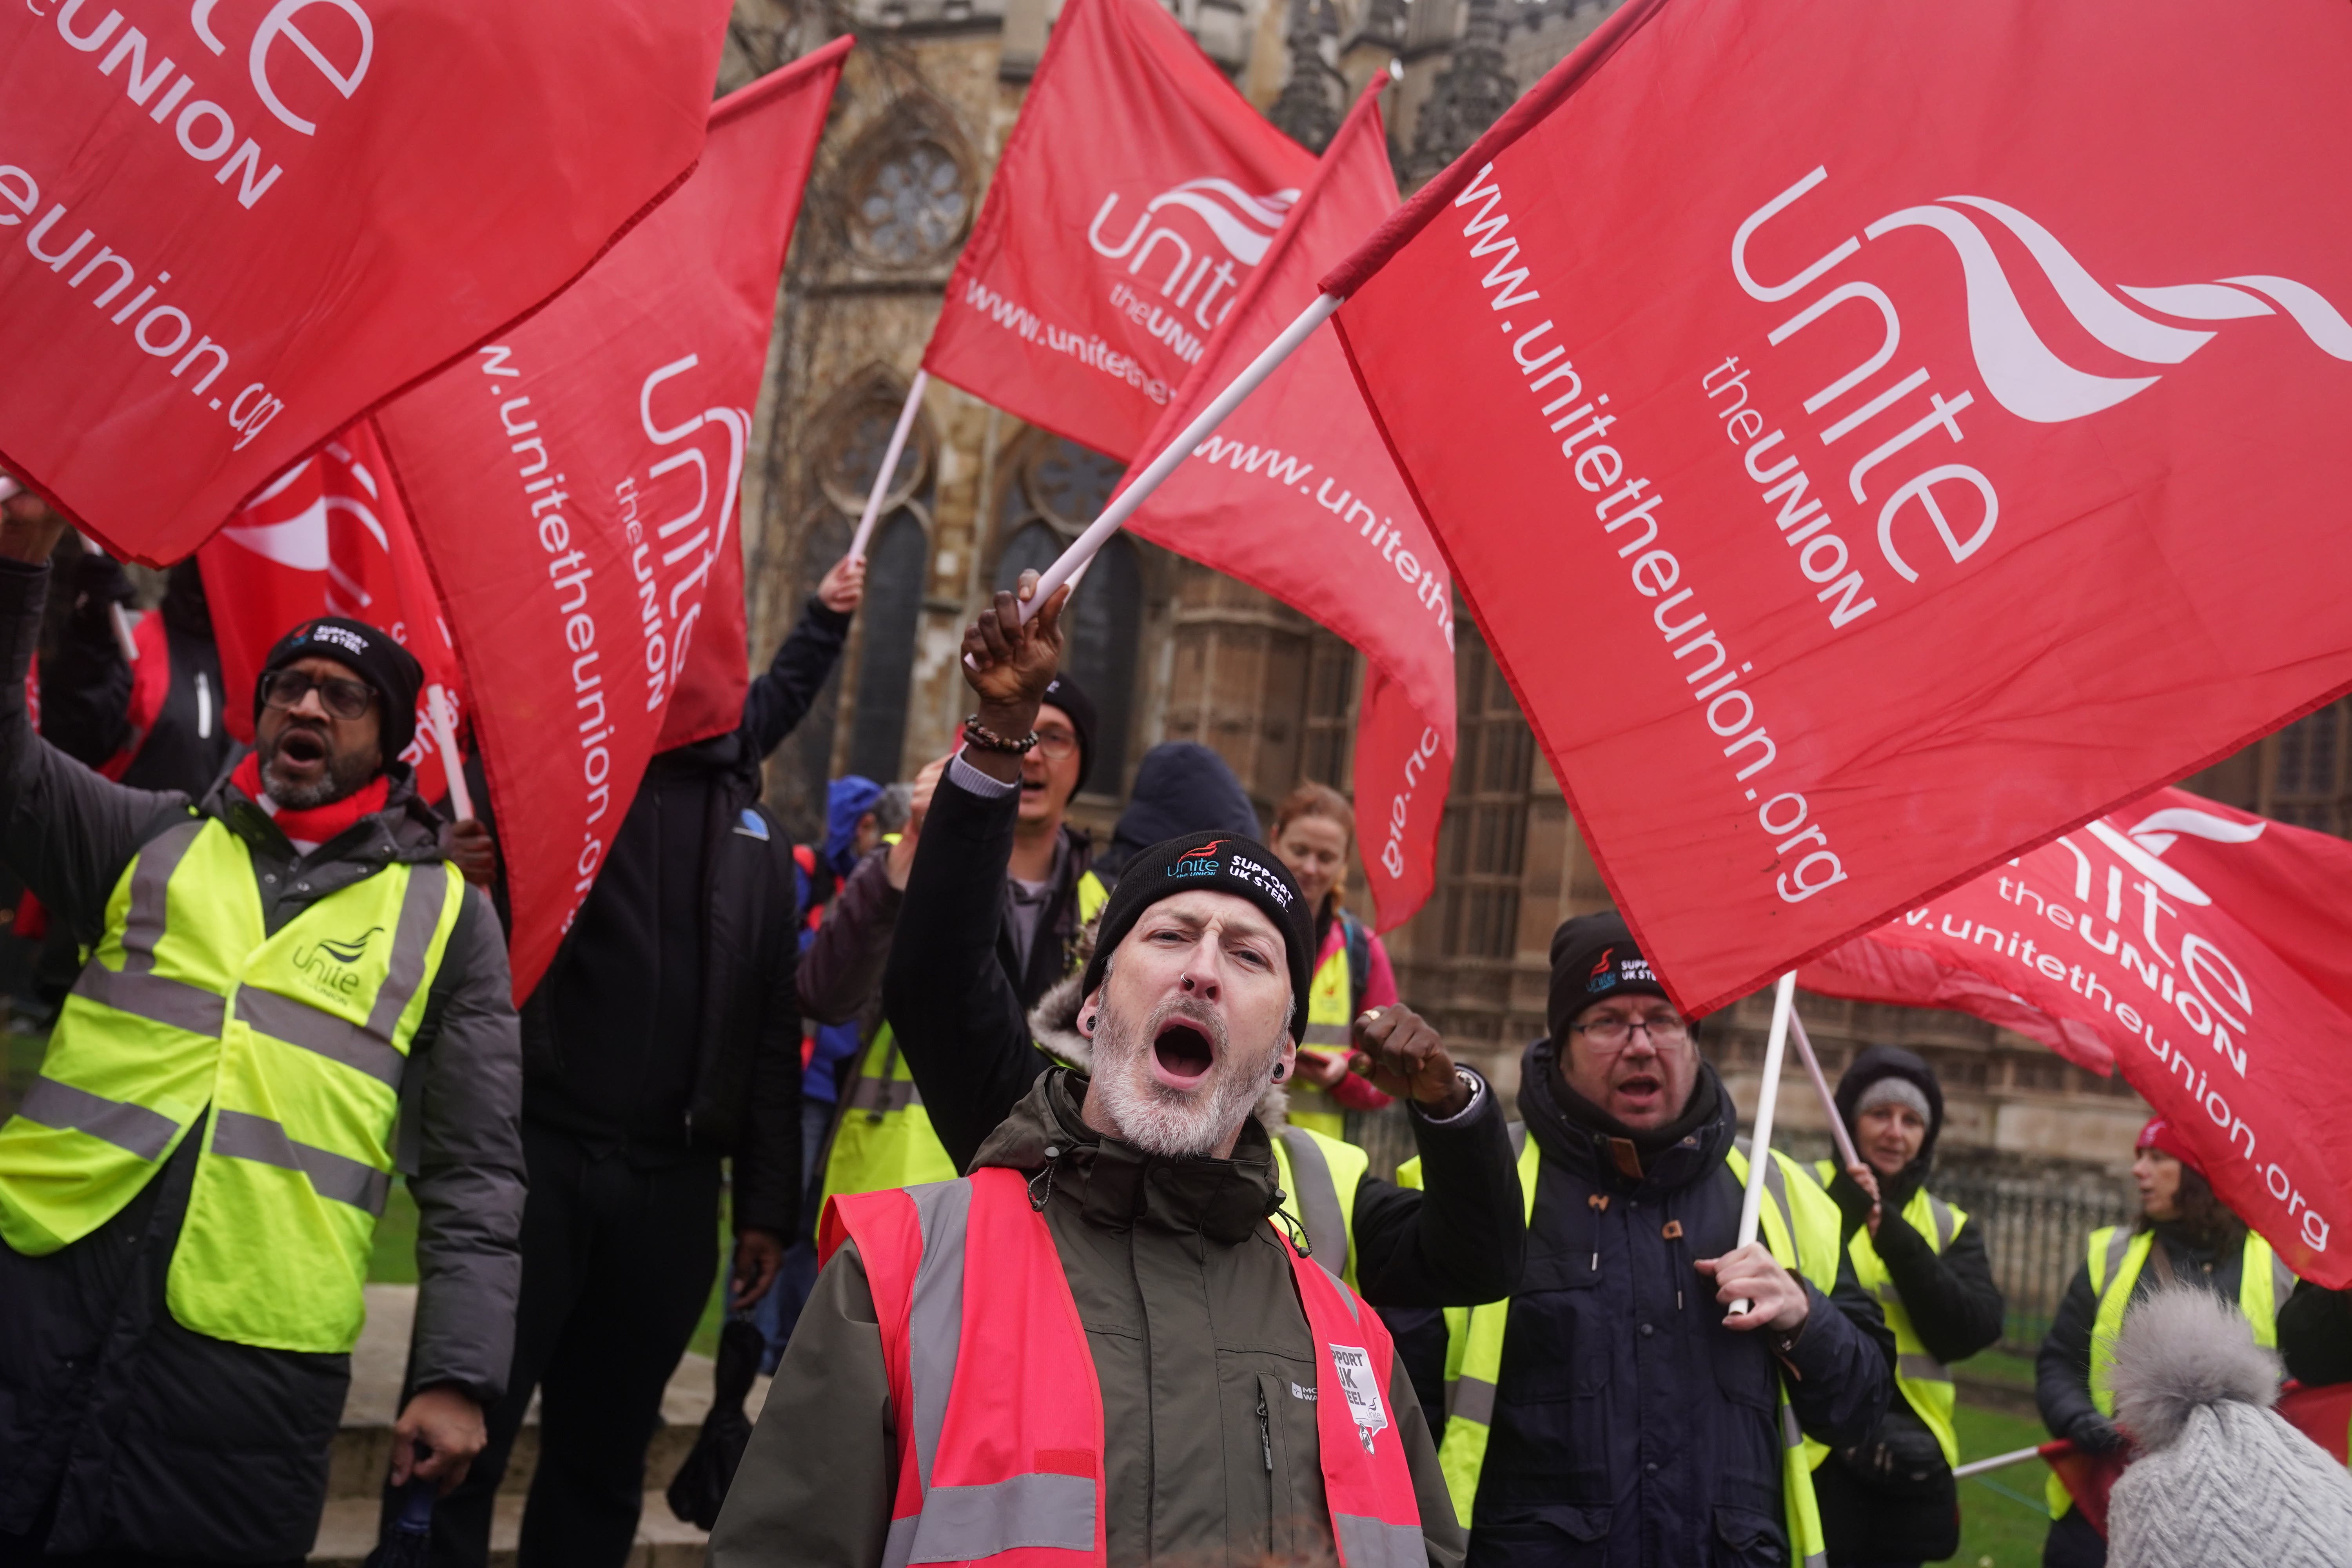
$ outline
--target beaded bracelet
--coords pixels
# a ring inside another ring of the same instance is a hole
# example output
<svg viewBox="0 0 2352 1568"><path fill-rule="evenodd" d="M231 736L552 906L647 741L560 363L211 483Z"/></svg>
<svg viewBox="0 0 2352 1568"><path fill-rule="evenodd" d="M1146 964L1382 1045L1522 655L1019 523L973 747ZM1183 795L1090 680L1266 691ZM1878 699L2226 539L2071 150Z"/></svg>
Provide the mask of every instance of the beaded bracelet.
<svg viewBox="0 0 2352 1568"><path fill-rule="evenodd" d="M1024 755L1038 743L1038 738L1034 730L1024 737L1014 739L999 735L982 723L977 712L967 717L961 732L966 744L981 750L1013 755Z"/></svg>

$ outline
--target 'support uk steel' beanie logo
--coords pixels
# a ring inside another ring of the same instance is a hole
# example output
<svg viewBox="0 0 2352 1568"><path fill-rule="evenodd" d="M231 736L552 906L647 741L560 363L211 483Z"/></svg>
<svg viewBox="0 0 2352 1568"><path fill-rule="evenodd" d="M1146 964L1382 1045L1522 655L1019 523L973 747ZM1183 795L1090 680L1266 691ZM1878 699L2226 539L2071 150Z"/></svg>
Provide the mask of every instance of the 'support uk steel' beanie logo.
<svg viewBox="0 0 2352 1568"><path fill-rule="evenodd" d="M1637 954L1620 962L1615 959L1615 947L1605 948L1590 973L1585 988L1588 993L1601 993L1633 982L1655 984L1655 976L1647 960Z"/></svg>

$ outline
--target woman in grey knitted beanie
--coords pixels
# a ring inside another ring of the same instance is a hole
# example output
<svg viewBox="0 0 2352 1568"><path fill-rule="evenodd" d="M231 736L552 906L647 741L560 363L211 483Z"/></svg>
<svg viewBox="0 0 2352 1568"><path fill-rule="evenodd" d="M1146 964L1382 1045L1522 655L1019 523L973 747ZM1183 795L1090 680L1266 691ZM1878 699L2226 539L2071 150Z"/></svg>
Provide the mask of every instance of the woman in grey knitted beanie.
<svg viewBox="0 0 2352 1568"><path fill-rule="evenodd" d="M2277 1355L2255 1343L2247 1321L2233 1308L2194 1286L2172 1286L2149 1294L2126 1318L2117 1342L2113 1370L2116 1423L2129 1433L2139 1454L2113 1487L2107 1522L2110 1568L2320 1568L2352 1562L2352 1475L2273 1410L2282 1372Z"/></svg>

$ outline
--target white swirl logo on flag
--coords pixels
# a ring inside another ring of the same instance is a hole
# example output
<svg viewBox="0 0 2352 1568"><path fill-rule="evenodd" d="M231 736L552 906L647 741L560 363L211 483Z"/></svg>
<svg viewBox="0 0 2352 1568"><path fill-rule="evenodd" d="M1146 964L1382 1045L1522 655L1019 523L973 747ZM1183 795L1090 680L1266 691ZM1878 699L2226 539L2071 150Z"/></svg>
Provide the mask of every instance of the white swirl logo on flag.
<svg viewBox="0 0 2352 1568"><path fill-rule="evenodd" d="M1300 192L1293 187L1255 196L1227 179L1212 176L1185 181L1147 202L1123 242L1106 244L1103 229L1121 198L1117 191L1108 195L1088 228L1089 246L1100 256L1114 260L1128 258L1127 273L1141 277L1147 263L1170 267L1159 291L1178 309L1190 308L1202 330L1213 330L1233 301L1229 293L1213 320L1207 312L1227 289L1237 292L1240 281L1264 257ZM1199 220L1190 239L1171 222L1180 211Z"/></svg>
<svg viewBox="0 0 2352 1568"><path fill-rule="evenodd" d="M1822 450L1818 453L1759 406L1738 355L1706 372L1698 384L1723 428L1748 444L1744 464L1800 569L1838 629L1877 607L1876 583L1824 505L1835 490L1811 496L1809 460L1846 468L1844 491L1854 502L1874 508L1878 555L1903 583L1918 584L1941 556L1958 567L1992 541L2002 515L2001 485L1963 445L1977 421L1975 391L1942 384L1927 363L1880 385L1869 384L1893 363L1904 333L1900 310L1887 289L1866 279L1825 277L1862 251L1864 238L1848 235L1783 281L1759 280L1748 254L1759 231L1829 177L1820 164L1744 217L1730 238L1729 268L1739 288L1755 301L1780 304L1822 280L1822 289L1765 334L1774 350L1844 306L1865 307L1876 316L1875 347L1801 402ZM2216 281L2108 288L2033 216L1989 197L1958 195L1887 213L1862 231L1872 241L1905 229L1927 228L1948 242L1960 264L1970 353L1985 391L2004 411L2035 425L2065 424L2115 406L2158 384L2162 375L2107 375L2083 370L2053 349L2030 318L1983 220L2023 247L2061 306L2101 346L2146 365L2182 363L2219 334L2158 320L2128 300L2181 321L2221 321L2284 314L2326 355L2352 363L2352 326L2315 288L2287 278L2247 273Z"/></svg>
<svg viewBox="0 0 2352 1568"><path fill-rule="evenodd" d="M356 557L372 537L377 552L388 558L391 546L384 526L371 506L380 497L377 478L338 441L329 441L319 452L298 462L266 487L220 531L223 539L289 570L326 574L326 613L365 620L375 599L362 581L373 570ZM272 515L283 507L272 507L308 476L317 490L289 501L300 509L287 516ZM351 493L340 488L346 482L362 493ZM326 465L326 458L340 466L341 473Z"/></svg>
<svg viewBox="0 0 2352 1568"><path fill-rule="evenodd" d="M2292 279L2259 274L2162 286L2104 285L2036 218L1998 201L1976 195L1952 195L1889 214L1866 226L1863 236L1874 240L1899 229L1924 226L1952 245L1962 268L1971 347L1979 373L1994 399L2017 416L2038 423L2069 422L2111 407L2157 384L2161 375L2112 377L2082 371L2052 350L2034 329L1994 247L1970 209L1990 218L2021 242L2074 321L2102 346L2152 366L2181 363L2217 334L2177 326L2145 316L2116 294L2179 321L2223 321L2284 313L2318 349L2336 359L2352 362L2352 326L2319 290ZM1767 301L1786 298L1861 248L1851 236L1784 285L1759 286L1748 272L1744 251L1758 227L1827 178L1825 167L1820 165L1744 221L1733 240L1733 272L1751 296ZM1892 355L1896 331L1892 309L1879 297L1890 326L1885 353ZM1861 298L1868 286L1848 285L1834 293Z"/></svg>
<svg viewBox="0 0 2352 1568"><path fill-rule="evenodd" d="M730 544L748 443L750 416L741 407L711 406L667 427L659 423L652 406L656 388L698 365L698 356L691 353L650 373L640 384L639 421L646 437L659 447L671 447L715 426L726 435L723 477L714 477L714 462L699 439L654 461L641 481L632 474L615 488L638 596L648 695L646 711L660 710L684 676L691 637L703 607L700 593L721 550ZM659 521L648 522L643 514L668 510L683 501L683 481L662 481L690 467L696 475L695 499Z"/></svg>

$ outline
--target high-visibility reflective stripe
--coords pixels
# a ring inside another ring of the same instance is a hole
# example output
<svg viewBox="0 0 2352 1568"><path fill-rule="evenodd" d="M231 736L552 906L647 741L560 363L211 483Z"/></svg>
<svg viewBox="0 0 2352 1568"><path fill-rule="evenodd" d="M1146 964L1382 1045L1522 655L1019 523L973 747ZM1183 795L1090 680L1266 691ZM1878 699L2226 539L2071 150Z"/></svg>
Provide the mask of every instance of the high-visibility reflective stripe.
<svg viewBox="0 0 2352 1568"><path fill-rule="evenodd" d="M1337 1277L1344 1275L1349 1264L1347 1217L1340 1206L1336 1184L1328 1163L1316 1140L1301 1129L1286 1127L1281 1134L1298 1191L1296 1194L1313 1257Z"/></svg>
<svg viewBox="0 0 2352 1568"><path fill-rule="evenodd" d="M1342 1560L1347 1568L1424 1568L1429 1560L1427 1544L1421 1527L1391 1524L1369 1516L1335 1514L1334 1521Z"/></svg>
<svg viewBox="0 0 2352 1568"><path fill-rule="evenodd" d="M301 1172L320 1195L379 1215L388 1196L389 1173L325 1149L291 1140L278 1122L242 1112L216 1110L211 1152Z"/></svg>
<svg viewBox="0 0 2352 1568"><path fill-rule="evenodd" d="M1803 1433L1791 1405L1784 1399L1779 1404L1779 1415L1784 1448L1801 1448L1804 1442Z"/></svg>
<svg viewBox="0 0 2352 1568"><path fill-rule="evenodd" d="M177 980L154 975L155 948L167 931L167 886L203 829L203 822L192 820L162 834L142 847L134 864L121 940L124 963L120 971L110 970L94 959L86 965L73 990L88 1000L170 1026L202 1034L218 1035L225 1013L221 997Z"/></svg>
<svg viewBox="0 0 2352 1568"><path fill-rule="evenodd" d="M913 1080L860 1077L853 1085L845 1101L846 1109L887 1113L923 1103L919 1093Z"/></svg>
<svg viewBox="0 0 2352 1568"><path fill-rule="evenodd" d="M2273 1310L2283 1308L2294 1288L2297 1277L2273 1249L2271 1260Z"/></svg>
<svg viewBox="0 0 2352 1568"><path fill-rule="evenodd" d="M1020 1548L1052 1549L1091 1552L1096 1542L1096 1489L1093 1478L1034 1471L992 1484L928 1489L921 1513L909 1521L907 1563L971 1563Z"/></svg>
<svg viewBox="0 0 2352 1568"><path fill-rule="evenodd" d="M138 1104L110 1100L49 1078L37 1078L17 1109L17 1114L30 1121L54 1129L79 1131L151 1162L161 1160L178 1128L172 1120Z"/></svg>
<svg viewBox="0 0 2352 1568"><path fill-rule="evenodd" d="M121 942L126 956L125 972L143 973L153 968L155 944L164 936L167 921L167 888L171 879L203 830L203 821L192 819L158 836L140 849L132 877Z"/></svg>
<svg viewBox="0 0 2352 1568"><path fill-rule="evenodd" d="M1949 1205L1930 1194L1928 1197L1929 1211L1936 1232L1935 1248L1939 1254L1948 1249L1958 1232L1958 1225L1956 1213Z"/></svg>
<svg viewBox="0 0 2352 1568"><path fill-rule="evenodd" d="M2108 1228L2108 1239L2094 1281L2095 1289L2104 1289L2107 1282L2114 1279L2134 1238L2134 1234L2130 1227L2119 1226ZM2095 1251L2095 1259L2100 1256Z"/></svg>
<svg viewBox="0 0 2352 1568"><path fill-rule="evenodd" d="M1902 1378L1923 1382L1948 1383L1952 1380L1949 1371L1932 1355L1922 1353L1902 1353L1897 1356L1897 1376Z"/></svg>
<svg viewBox="0 0 2352 1568"><path fill-rule="evenodd" d="M406 1058L390 1043L388 1036L377 1036L371 1026L360 1026L280 994L247 986L238 990L236 1011L238 1019L261 1034L315 1053L397 1089L404 1076ZM424 879L412 879L412 888Z"/></svg>
<svg viewBox="0 0 2352 1568"><path fill-rule="evenodd" d="M1449 1419L1458 1416L1484 1426L1491 1426L1496 1400L1496 1385L1493 1382L1465 1375L1446 1384L1446 1413Z"/></svg>
<svg viewBox="0 0 2352 1568"><path fill-rule="evenodd" d="M957 1365L961 1326L966 1223L972 1192L969 1181L958 1181L908 1189L919 1215L923 1250L910 1293L908 1334L913 1434L919 1480L927 1493Z"/></svg>
<svg viewBox="0 0 2352 1568"><path fill-rule="evenodd" d="M1095 1479L1040 1471L1022 1474L993 1484L933 1488L929 1483L957 1368L962 1323L966 1228L973 1190L969 1179L908 1188L918 1211L923 1248L909 1294L908 1333L912 1438L923 1495L920 1513L892 1521L882 1554L886 1568L915 1563L967 1562L1024 1547L1091 1552L1097 1540Z"/></svg>
<svg viewBox="0 0 2352 1568"><path fill-rule="evenodd" d="M1312 1046L1347 1046L1352 1043L1352 1026L1348 1024L1322 1024L1310 1022L1304 1030L1303 1044Z"/></svg>
<svg viewBox="0 0 2352 1568"><path fill-rule="evenodd" d="M142 970L110 971L95 960L85 967L73 987L74 994L94 1003L155 1023L201 1035L218 1036L226 1011L223 997L196 986Z"/></svg>
<svg viewBox="0 0 2352 1568"><path fill-rule="evenodd" d="M420 868L412 872L405 889L386 975L371 1013L368 1028L373 1035L388 1041L394 1037L401 1018L423 981L432 937L438 924L447 889L446 875L428 875L435 868Z"/></svg>

